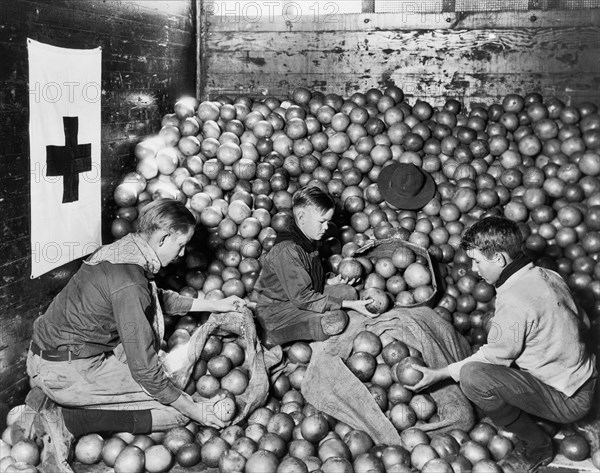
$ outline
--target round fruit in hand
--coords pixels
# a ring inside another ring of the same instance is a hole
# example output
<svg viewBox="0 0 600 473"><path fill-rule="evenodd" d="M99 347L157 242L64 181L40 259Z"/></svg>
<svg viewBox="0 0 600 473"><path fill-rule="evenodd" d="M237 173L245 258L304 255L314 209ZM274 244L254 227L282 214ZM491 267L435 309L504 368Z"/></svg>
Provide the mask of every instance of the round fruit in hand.
<svg viewBox="0 0 600 473"><path fill-rule="evenodd" d="M412 386L419 382L423 378L423 374L421 372L414 368L414 365L425 366L425 363L419 358L410 356L405 358L396 364L393 369L399 384L403 385Z"/></svg>
<svg viewBox="0 0 600 473"><path fill-rule="evenodd" d="M235 417L237 411L237 407L234 400L230 397L226 397L216 402L214 406L214 413L217 418L224 422L227 422L231 420Z"/></svg>
<svg viewBox="0 0 600 473"><path fill-rule="evenodd" d="M390 306L390 300L387 294L382 290L378 288L374 287L370 287L370 288L363 290L360 295L361 300L371 299L374 301L366 306L367 310L374 314L380 314L388 310Z"/></svg>

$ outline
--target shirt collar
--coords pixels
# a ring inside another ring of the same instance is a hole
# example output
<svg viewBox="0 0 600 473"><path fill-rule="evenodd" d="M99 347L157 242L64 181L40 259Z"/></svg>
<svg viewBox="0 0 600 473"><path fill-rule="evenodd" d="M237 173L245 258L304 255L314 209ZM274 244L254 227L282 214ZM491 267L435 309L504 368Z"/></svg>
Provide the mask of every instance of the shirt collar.
<svg viewBox="0 0 600 473"><path fill-rule="evenodd" d="M531 259L525 254L521 253L504 268L495 284L495 287L498 288L506 282L511 276L524 267L530 263L531 263Z"/></svg>

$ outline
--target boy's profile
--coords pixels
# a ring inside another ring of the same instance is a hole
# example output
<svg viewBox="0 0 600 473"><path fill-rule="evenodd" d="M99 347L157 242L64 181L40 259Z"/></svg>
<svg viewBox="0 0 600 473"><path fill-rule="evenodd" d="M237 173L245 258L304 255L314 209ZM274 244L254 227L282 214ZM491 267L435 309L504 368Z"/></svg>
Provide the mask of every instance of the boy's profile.
<svg viewBox="0 0 600 473"><path fill-rule="evenodd" d="M302 189L294 194L292 204L293 218L288 228L277 235L274 246L262 259L262 270L255 287L255 294L257 318L263 332L262 341L267 346L279 345L298 340L320 341L342 332L348 324L348 316L343 309L352 309L373 318L373 314L365 308L372 300L357 300L357 290L346 283L353 283L337 277L326 282L319 251L320 243L334 214L334 202L331 196L314 185Z"/></svg>
<svg viewBox="0 0 600 473"><path fill-rule="evenodd" d="M465 232L461 244L472 261L473 270L496 288L495 310L488 340L476 353L465 359L440 369L416 368L424 373L423 379L409 389L418 391L450 377L457 381L465 394L496 425L512 435L516 448L500 462L506 472L530 472L551 461L553 455L552 440L530 416L537 417L559 423L571 423L580 419L591 409L596 379L595 356L587 351L581 335L585 316L575 303L564 280L554 271L535 266L522 252L522 235L516 223L501 217L488 217L476 223Z"/></svg>

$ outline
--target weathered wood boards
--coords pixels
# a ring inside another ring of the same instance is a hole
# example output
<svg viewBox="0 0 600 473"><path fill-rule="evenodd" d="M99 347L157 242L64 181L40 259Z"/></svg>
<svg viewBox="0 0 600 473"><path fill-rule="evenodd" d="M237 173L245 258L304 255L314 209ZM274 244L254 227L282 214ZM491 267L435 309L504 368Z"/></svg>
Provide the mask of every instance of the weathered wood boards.
<svg viewBox="0 0 600 473"><path fill-rule="evenodd" d="M455 2L455 11L443 11L447 2L426 2L415 9L415 2L405 2L405 9L397 13L371 13L319 16L307 6L295 22L265 15L258 21L250 21L241 14L227 17L201 16L206 25L202 54L204 78L199 85L204 96L215 96L221 93L286 96L297 86L346 95L392 84L398 85L410 96L441 104L449 96L467 101L493 102L507 93L525 93L536 90L548 95L556 95L568 101L600 100L600 9L569 10L565 2L560 3L563 10L530 10L527 1L516 11L459 11L458 8L482 9L486 2ZM434 3L442 10L435 13L423 11L427 6L433 10Z"/></svg>

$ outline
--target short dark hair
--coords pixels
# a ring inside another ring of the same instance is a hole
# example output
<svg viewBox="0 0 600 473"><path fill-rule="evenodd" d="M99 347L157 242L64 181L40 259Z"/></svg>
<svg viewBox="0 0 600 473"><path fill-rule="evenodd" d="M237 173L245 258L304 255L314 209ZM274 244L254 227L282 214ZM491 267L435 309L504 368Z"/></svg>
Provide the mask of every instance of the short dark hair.
<svg viewBox="0 0 600 473"><path fill-rule="evenodd" d="M166 198L162 198L154 201L144 207L141 211L138 220L138 232L149 235L158 230L163 230L172 233L178 233L185 234L194 229L196 225L196 221L192 213L185 206L181 201Z"/></svg>
<svg viewBox="0 0 600 473"><path fill-rule="evenodd" d="M460 245L462 249L467 250L477 249L487 258L492 258L497 252L506 252L510 258L515 259L522 251L523 235L517 223L503 217L491 216L483 219L475 223L467 229L462 238Z"/></svg>
<svg viewBox="0 0 600 473"><path fill-rule="evenodd" d="M324 213L334 208L335 208L335 202L331 196L316 186L308 186L301 189L294 194L292 200L292 209L297 209L309 206L313 206Z"/></svg>

